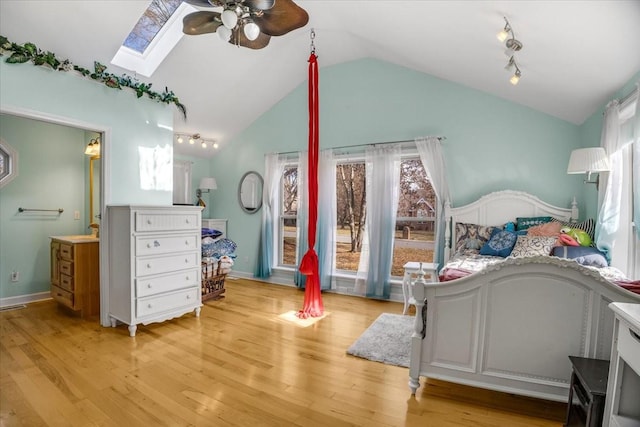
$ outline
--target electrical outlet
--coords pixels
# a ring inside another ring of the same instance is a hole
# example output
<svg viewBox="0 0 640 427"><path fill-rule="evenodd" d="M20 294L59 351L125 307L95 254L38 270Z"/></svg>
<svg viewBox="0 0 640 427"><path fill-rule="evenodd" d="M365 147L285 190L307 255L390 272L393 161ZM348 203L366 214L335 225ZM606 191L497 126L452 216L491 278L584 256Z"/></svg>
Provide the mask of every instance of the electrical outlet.
<svg viewBox="0 0 640 427"><path fill-rule="evenodd" d="M75 212L74 210L74 219L76 220L80 220L80 211L76 210Z"/></svg>
<svg viewBox="0 0 640 427"><path fill-rule="evenodd" d="M19 280L19 272L17 271L12 271L10 277L11 282L18 282Z"/></svg>

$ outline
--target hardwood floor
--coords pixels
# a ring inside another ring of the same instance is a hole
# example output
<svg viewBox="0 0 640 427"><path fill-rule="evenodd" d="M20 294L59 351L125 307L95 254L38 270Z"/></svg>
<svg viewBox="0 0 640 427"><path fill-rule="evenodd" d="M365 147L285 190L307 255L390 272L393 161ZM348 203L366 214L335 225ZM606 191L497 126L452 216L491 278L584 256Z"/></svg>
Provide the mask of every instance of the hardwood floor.
<svg viewBox="0 0 640 427"><path fill-rule="evenodd" d="M96 319L84 320L71 315L51 301L30 304L26 309L0 312L0 426L290 426L561 426L564 417L565 405L461 386L439 381L424 382L414 398L408 388L408 369L369 361L347 355L345 350L382 312L401 313L401 304L324 293L323 299L328 316L311 326L304 328L278 318L279 314L301 308L304 293L296 289L239 279L226 281L226 299L205 302L200 319L191 314L167 322L139 327L135 338L129 337L126 326L102 328Z"/></svg>

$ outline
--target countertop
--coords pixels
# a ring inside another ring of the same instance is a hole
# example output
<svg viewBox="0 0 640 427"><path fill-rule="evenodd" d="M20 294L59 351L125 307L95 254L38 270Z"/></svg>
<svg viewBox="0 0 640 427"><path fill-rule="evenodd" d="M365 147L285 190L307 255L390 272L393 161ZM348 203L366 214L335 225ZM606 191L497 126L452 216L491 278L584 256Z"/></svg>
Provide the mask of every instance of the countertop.
<svg viewBox="0 0 640 427"><path fill-rule="evenodd" d="M57 239L55 240L63 241L74 244L81 243L90 243L99 242L99 238L91 235L70 235L66 236L50 236L51 239Z"/></svg>

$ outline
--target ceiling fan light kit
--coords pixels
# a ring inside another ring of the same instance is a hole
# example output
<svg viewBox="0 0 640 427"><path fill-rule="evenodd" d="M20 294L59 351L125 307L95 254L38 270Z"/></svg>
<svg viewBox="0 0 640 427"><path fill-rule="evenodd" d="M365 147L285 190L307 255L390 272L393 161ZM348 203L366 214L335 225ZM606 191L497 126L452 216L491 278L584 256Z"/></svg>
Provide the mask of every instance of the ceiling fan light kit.
<svg viewBox="0 0 640 427"><path fill-rule="evenodd" d="M515 34L511 25L506 17L504 17L505 22L505 26L497 35L498 40L505 43L506 51L505 49L505 54L509 59L505 69L509 70L514 69L514 72L509 81L513 85L517 85L521 77L522 73L516 61L515 53L520 51L523 47L523 43L515 38Z"/></svg>
<svg viewBox="0 0 640 427"><path fill-rule="evenodd" d="M307 24L309 18L307 12L298 6L291 0L239 0L184 0L190 4L201 7L213 7L222 8L222 12L208 11L198 11L185 16L183 20L183 32L188 35L198 35L216 32L223 41L239 46L255 49L260 49L266 47L273 36L280 36Z"/></svg>

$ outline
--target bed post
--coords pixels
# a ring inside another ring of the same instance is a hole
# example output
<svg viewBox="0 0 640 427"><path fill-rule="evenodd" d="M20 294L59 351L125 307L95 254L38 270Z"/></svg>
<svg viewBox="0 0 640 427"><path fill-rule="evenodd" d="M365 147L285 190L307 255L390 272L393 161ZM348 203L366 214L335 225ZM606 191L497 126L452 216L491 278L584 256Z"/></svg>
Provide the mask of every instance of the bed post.
<svg viewBox="0 0 640 427"><path fill-rule="evenodd" d="M570 221L573 222L577 222L579 218L579 211L577 205L576 197L574 195L571 205L571 217Z"/></svg>
<svg viewBox="0 0 640 427"><path fill-rule="evenodd" d="M451 204L449 200L446 200L444 205L445 225L444 253L444 262L446 262L450 259L451 245L451 216L450 214Z"/></svg>
<svg viewBox="0 0 640 427"><path fill-rule="evenodd" d="M426 295L425 288L426 282L424 278L425 273L420 263L420 269L417 274L417 278L410 284L411 291L415 300L416 313L415 317L414 328L411 339L409 375L409 381L408 385L411 390L412 395L415 395L417 390L420 386L419 379L422 356L423 341L426 331Z"/></svg>

